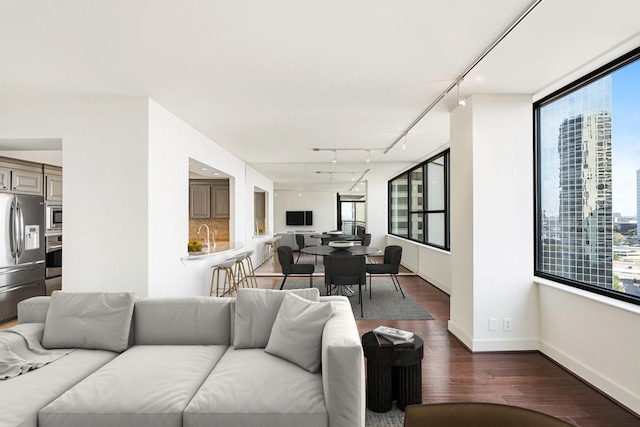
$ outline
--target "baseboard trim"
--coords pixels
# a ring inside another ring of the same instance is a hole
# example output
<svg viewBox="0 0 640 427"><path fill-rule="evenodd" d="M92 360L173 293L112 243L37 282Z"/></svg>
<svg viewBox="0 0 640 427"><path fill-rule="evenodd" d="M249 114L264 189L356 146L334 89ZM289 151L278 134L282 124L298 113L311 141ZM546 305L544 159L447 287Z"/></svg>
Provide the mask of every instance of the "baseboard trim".
<svg viewBox="0 0 640 427"><path fill-rule="evenodd" d="M640 396L636 394L632 391L610 380L554 346L543 340L539 340L539 351L546 357L580 380L638 417L640 417Z"/></svg>

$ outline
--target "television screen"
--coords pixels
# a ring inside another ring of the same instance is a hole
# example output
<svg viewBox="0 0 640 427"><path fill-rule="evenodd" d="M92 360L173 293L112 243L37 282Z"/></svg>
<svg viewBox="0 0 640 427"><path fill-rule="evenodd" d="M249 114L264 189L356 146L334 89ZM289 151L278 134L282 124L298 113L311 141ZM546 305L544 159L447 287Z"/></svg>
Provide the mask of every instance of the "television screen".
<svg viewBox="0 0 640 427"><path fill-rule="evenodd" d="M312 211L286 211L286 225L298 226L303 225L313 225L313 218Z"/></svg>
<svg viewBox="0 0 640 427"><path fill-rule="evenodd" d="M287 211L286 214L286 225L305 225L305 212L303 211Z"/></svg>

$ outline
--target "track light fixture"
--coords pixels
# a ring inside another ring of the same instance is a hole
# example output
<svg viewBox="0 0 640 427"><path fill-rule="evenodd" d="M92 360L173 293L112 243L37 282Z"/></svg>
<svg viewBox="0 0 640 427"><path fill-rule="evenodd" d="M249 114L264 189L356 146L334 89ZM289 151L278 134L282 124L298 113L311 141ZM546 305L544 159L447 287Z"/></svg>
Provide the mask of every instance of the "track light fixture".
<svg viewBox="0 0 640 427"><path fill-rule="evenodd" d="M358 148L313 148L313 151L319 152L322 151L329 151L333 152L334 156L333 155L332 163L337 163L338 161L337 153L340 151L362 151L366 152L365 162L368 163L371 161L371 151L384 151L384 149Z"/></svg>
<svg viewBox="0 0 640 427"><path fill-rule="evenodd" d="M402 149L406 149L407 147L407 133L405 133L404 136L404 141L402 145Z"/></svg>
<svg viewBox="0 0 640 427"><path fill-rule="evenodd" d="M457 84L456 86L457 88L457 102L458 106L462 106L463 107L466 105L466 101L465 97L461 97L459 88L461 81L462 83L462 78Z"/></svg>

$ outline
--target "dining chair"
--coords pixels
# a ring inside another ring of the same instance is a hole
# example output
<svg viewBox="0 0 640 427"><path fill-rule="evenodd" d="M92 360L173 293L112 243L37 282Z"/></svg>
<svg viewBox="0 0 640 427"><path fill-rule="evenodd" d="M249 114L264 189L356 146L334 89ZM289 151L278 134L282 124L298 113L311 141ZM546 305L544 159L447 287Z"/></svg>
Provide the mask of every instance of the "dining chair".
<svg viewBox="0 0 640 427"><path fill-rule="evenodd" d="M288 276L292 274L309 274L309 287L313 287L312 280L312 275L315 270L314 264L298 264L294 263L293 254L293 249L289 246L282 245L277 248L278 259L281 266L284 277L280 287L281 291Z"/></svg>
<svg viewBox="0 0 640 427"><path fill-rule="evenodd" d="M325 265L325 284L327 288L327 294L330 295L332 287L351 285L357 285L359 289L358 294L358 299L361 310L361 317L363 317L362 290L362 286L366 284L366 263L364 255L349 255L333 254L325 257L324 261Z"/></svg>
<svg viewBox="0 0 640 427"><path fill-rule="evenodd" d="M296 260L296 264L298 262L301 254L301 250L312 245L306 245L305 242L305 236L301 234L296 234L295 236L297 247L298 245L298 256ZM317 264L317 254L315 257L315 261Z"/></svg>
<svg viewBox="0 0 640 427"><path fill-rule="evenodd" d="M369 288L370 298L371 300L372 286L371 279L372 275L381 275L388 274L391 278L396 290L399 288L402 294L403 298L406 298L397 278L402 256L402 247L400 246L393 245L385 247L383 263L370 264L366 264L366 271L369 275Z"/></svg>

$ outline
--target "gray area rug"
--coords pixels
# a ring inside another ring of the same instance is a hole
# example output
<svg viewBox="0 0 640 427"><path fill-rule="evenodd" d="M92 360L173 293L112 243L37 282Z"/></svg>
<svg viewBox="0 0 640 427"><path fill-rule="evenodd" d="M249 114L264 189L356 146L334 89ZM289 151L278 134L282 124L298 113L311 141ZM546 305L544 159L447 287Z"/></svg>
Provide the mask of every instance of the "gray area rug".
<svg viewBox="0 0 640 427"><path fill-rule="evenodd" d="M371 411L368 409L366 410L365 419L365 423L366 427L403 427L404 419L404 412L400 411L394 403L392 408L390 412L384 413L378 413Z"/></svg>
<svg viewBox="0 0 640 427"><path fill-rule="evenodd" d="M396 290L391 279L387 276L373 277L372 288L372 299L369 299L368 279L367 282L367 289L362 288L362 292L364 317L360 317L360 306L358 302L358 286L352 287L355 292L349 299L356 319L387 320L433 320L434 318L426 311L405 291L406 298L402 298L401 292ZM284 289L294 289L305 288L309 286L309 278L289 277L285 283ZM323 278L313 278L313 286L319 289L321 295L326 295L326 289Z"/></svg>

